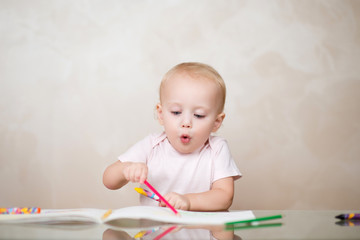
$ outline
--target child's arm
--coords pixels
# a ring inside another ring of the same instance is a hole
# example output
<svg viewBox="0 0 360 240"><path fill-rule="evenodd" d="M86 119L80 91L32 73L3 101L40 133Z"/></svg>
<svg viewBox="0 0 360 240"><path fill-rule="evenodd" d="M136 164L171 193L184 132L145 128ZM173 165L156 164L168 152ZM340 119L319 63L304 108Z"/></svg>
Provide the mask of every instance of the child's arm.
<svg viewBox="0 0 360 240"><path fill-rule="evenodd" d="M106 187L113 190L118 189L126 185L129 181L142 183L147 179L148 169L145 163L131 162L125 162L117 161L108 167L107 167L103 175L103 182Z"/></svg>
<svg viewBox="0 0 360 240"><path fill-rule="evenodd" d="M178 209L194 211L212 211L227 210L231 206L233 198L234 192L234 181L233 177L228 177L215 181L212 185L211 190L205 192L199 193L192 193L183 195L175 193L170 193L165 195L165 199L173 206ZM160 206L165 206L162 202Z"/></svg>

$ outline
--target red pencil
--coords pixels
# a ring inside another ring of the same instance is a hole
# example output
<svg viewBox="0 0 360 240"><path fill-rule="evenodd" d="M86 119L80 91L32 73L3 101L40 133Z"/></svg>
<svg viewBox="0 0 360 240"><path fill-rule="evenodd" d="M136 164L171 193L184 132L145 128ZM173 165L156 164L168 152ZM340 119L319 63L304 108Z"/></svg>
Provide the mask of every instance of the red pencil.
<svg viewBox="0 0 360 240"><path fill-rule="evenodd" d="M148 188L160 198L160 200L164 202L176 215L180 215L176 209L167 201L165 199L151 184L146 181L148 180L145 180L144 183Z"/></svg>

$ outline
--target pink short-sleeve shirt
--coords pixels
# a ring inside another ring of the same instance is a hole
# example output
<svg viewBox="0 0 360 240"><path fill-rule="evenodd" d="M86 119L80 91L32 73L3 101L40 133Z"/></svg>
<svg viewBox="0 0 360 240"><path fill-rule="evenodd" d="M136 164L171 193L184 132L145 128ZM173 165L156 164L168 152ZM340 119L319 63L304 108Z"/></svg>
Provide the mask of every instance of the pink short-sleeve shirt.
<svg viewBox="0 0 360 240"><path fill-rule="evenodd" d="M148 182L152 184L161 194L165 194L169 192L176 192L180 194L204 192L210 190L212 183L219 179L227 177L234 177L235 180L242 176L236 165L232 157L226 140L220 137L215 136L211 136L205 145L199 150L189 154L182 154L176 151L171 145L164 132L160 134L153 134L146 137L134 145L117 159L123 162L142 162L147 164L148 168ZM144 196L140 195L140 201L142 205L157 205L157 202ZM146 189L145 185L140 186Z"/></svg>

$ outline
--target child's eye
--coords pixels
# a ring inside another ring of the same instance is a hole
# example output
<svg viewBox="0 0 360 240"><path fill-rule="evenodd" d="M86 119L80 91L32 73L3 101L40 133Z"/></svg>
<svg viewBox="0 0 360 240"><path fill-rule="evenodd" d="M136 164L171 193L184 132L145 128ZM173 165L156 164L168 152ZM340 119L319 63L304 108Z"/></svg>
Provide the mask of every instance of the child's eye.
<svg viewBox="0 0 360 240"><path fill-rule="evenodd" d="M205 116L206 115L195 114L193 115L197 118L204 118Z"/></svg>
<svg viewBox="0 0 360 240"><path fill-rule="evenodd" d="M172 111L171 113L174 115L180 115L182 113L179 111Z"/></svg>

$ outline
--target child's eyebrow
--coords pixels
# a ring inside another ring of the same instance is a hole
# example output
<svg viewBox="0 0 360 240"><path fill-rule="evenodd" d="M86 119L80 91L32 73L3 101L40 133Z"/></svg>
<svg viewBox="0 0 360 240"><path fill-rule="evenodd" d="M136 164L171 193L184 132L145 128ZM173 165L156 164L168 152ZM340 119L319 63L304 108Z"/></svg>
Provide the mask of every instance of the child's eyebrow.
<svg viewBox="0 0 360 240"><path fill-rule="evenodd" d="M180 102L175 101L171 102L167 102L166 105L164 102L164 106L171 108L172 107L184 108L184 105ZM196 105L192 107L194 111L196 111L201 110L199 111L209 112L211 109L212 108L207 106L201 105Z"/></svg>
<svg viewBox="0 0 360 240"><path fill-rule="evenodd" d="M180 107L183 106L179 103L175 102L171 102L167 104L169 107Z"/></svg>

